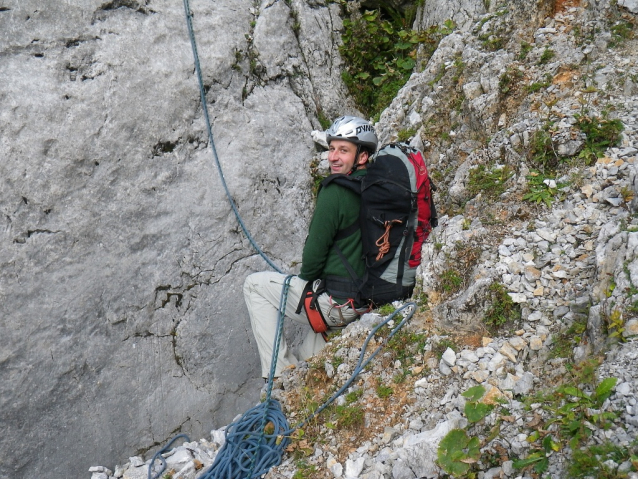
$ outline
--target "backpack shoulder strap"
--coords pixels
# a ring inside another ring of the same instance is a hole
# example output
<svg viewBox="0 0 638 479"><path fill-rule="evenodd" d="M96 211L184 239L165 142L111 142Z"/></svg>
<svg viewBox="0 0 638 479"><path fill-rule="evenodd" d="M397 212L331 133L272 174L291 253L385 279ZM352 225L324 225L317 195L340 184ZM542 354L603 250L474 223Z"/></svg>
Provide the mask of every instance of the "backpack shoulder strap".
<svg viewBox="0 0 638 479"><path fill-rule="evenodd" d="M361 194L361 181L363 177L359 176L353 177L349 175L339 174L334 174L325 178L321 183L321 188L333 183L337 184L351 190L358 194Z"/></svg>

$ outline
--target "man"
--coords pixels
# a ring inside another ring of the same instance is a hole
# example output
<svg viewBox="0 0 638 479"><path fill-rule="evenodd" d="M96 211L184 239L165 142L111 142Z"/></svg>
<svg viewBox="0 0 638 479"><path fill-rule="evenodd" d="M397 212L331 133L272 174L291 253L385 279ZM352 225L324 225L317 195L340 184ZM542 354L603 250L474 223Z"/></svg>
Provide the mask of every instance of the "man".
<svg viewBox="0 0 638 479"><path fill-rule="evenodd" d="M300 357L306 359L316 354L324 347L326 342L323 335L314 331L303 308L298 307L310 285L316 296L316 302L328 327L342 327L353 321L369 309L368 305L356 304L355 297L356 287L348 270L348 265L358 277L362 277L365 271L360 231L357 226L359 218L360 198L358 194L342 186L330 183L320 190L302 256L301 273L291 279L286 304L286 317L305 325L308 331L299 349ZM249 275L244 284L244 295L260 356L262 377L267 378L270 374L273 346L277 330L280 299L286 275L274 272L262 272ZM376 150L378 141L372 125L364 119L351 116L344 116L337 119L326 132L326 138L329 145L329 165L331 174L358 176L365 175L368 159ZM297 358L292 354L282 337L274 376L278 377L283 369L297 362ZM347 267L339 253L347 259Z"/></svg>

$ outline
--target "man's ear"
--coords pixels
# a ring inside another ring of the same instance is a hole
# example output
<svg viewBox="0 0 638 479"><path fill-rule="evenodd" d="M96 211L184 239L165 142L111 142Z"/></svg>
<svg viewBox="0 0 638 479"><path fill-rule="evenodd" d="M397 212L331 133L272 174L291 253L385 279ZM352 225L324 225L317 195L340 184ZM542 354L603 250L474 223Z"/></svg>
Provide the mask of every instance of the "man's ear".
<svg viewBox="0 0 638 479"><path fill-rule="evenodd" d="M362 150L359 155L359 158L357 162L358 165L362 165L366 164L369 158L369 154L367 151L363 150Z"/></svg>

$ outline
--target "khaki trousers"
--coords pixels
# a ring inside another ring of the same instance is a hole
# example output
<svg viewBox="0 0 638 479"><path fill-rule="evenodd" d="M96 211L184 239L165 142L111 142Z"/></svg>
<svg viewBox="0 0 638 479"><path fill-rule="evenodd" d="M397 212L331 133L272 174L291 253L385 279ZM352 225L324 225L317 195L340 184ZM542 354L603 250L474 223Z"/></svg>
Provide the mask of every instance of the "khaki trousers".
<svg viewBox="0 0 638 479"><path fill-rule="evenodd" d="M265 378L269 376L273 351L274 341L276 336L282 290L286 275L275 272L262 272L249 275L245 280L243 291L259 353L261 362L261 376ZM306 327L306 335L299 349L300 356L304 359L309 358L321 350L326 344L322 336L314 332L310 326L306 315L302 308L300 315L295 313L306 283L295 275L290 281L285 312L286 317ZM297 359L289 349L284 338L282 336L274 377L278 377L283 369L297 363Z"/></svg>
<svg viewBox="0 0 638 479"><path fill-rule="evenodd" d="M275 272L260 272L249 275L246 279L243 288L244 295L250 318L252 328L259 352L261 364L261 376L265 378L269 376L279 314L279 306L283 287L286 275ZM306 360L318 353L324 347L326 343L321 334L315 333L310 326L304 310L297 314L296 310L307 282L295 276L290 281L285 312L285 318L291 319L306 328L306 334L297 352L302 359ZM358 318L367 309L357 312L348 305L336 305L326 293L319 297L319 305L327 322L330 326L339 327L344 326ZM275 372L275 377L280 376L282 369L299 362L282 337L279 350Z"/></svg>

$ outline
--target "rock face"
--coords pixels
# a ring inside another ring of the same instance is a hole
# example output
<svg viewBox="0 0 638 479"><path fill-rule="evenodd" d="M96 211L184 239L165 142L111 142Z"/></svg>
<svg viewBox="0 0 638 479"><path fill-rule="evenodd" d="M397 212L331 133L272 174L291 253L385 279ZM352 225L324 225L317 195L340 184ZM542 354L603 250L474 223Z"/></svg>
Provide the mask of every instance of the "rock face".
<svg viewBox="0 0 638 479"><path fill-rule="evenodd" d="M248 272L268 268L247 242L229 208L208 142L182 3L157 0L58 2L44 7L36 0L6 0L0 7L0 220L0 429L0 478L79 477L97 459L105 464L163 442L178 429L198 437L252 405L258 361L240 287ZM308 166L314 147L308 132L319 127L318 111L330 119L343 112L355 113L340 80L335 30L341 25L335 6L316 2L254 2L247 0L224 0L191 6L217 151L227 183L247 226L263 250L285 271L299 259L309 215Z"/></svg>
<svg viewBox="0 0 638 479"><path fill-rule="evenodd" d="M434 1L434 2L425 1L423 7L418 10L418 15L414 24L423 29L442 24L448 20L452 20L460 29L465 30L471 26L479 15L486 13L486 3L482 0L454 0L447 2Z"/></svg>

